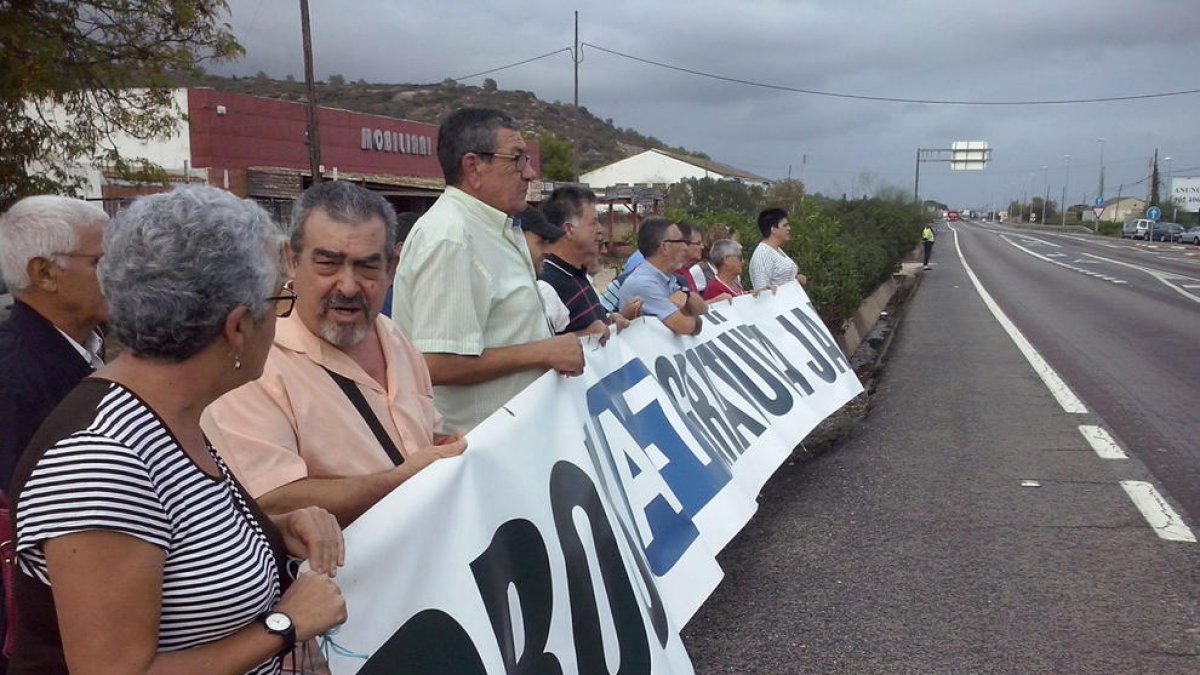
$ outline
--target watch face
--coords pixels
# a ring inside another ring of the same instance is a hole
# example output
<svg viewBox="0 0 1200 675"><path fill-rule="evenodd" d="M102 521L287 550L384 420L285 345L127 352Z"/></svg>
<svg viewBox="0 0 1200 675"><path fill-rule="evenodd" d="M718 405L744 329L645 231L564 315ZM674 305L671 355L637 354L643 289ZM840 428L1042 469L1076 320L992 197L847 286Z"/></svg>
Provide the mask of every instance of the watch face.
<svg viewBox="0 0 1200 675"><path fill-rule="evenodd" d="M264 622L267 628L273 632L284 632L291 628L292 623L290 619L287 615L280 613L272 613L267 616Z"/></svg>

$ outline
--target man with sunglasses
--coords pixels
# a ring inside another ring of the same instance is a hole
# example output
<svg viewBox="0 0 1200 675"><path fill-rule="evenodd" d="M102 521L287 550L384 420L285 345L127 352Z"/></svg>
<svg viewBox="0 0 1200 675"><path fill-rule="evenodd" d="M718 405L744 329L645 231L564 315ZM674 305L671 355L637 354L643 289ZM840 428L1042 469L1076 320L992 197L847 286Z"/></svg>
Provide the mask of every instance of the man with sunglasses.
<svg viewBox="0 0 1200 675"><path fill-rule="evenodd" d="M466 443L458 436L442 437L442 420L433 406L431 381L422 356L393 322L379 315L396 266L397 217L391 205L379 195L349 182L333 181L310 186L296 202L286 256L292 286L276 304L279 320L262 377L222 396L205 410L203 428L230 468L267 513L281 513L314 505L327 509L344 527L397 487L437 459L462 454Z"/></svg>
<svg viewBox="0 0 1200 675"><path fill-rule="evenodd" d="M577 375L583 371L583 352L577 335L554 335L545 317L536 282L536 274L526 241L514 218L525 209L528 184L537 177L516 121L503 111L467 108L454 112L439 128L437 154L448 185L444 193L415 225L402 252L395 283L394 318L424 355L434 387L435 403L450 427L469 431L550 368L564 375Z"/></svg>

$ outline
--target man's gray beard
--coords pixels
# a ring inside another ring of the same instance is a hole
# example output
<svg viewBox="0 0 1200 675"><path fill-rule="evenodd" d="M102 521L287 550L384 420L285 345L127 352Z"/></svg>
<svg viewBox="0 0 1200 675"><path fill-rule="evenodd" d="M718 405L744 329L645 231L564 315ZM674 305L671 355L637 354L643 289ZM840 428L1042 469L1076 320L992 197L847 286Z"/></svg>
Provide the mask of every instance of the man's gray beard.
<svg viewBox="0 0 1200 675"><path fill-rule="evenodd" d="M326 318L320 318L319 323L319 330L321 338L330 343L341 348L357 346L369 335L372 323L343 325L338 324Z"/></svg>

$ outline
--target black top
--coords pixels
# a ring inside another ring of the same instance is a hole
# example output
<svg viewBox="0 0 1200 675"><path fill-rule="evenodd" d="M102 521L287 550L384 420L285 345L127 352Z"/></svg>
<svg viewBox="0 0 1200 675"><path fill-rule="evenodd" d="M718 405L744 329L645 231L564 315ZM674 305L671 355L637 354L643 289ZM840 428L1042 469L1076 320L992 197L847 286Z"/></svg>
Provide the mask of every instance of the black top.
<svg viewBox="0 0 1200 675"><path fill-rule="evenodd" d="M586 269L574 266L553 254L548 254L545 258L541 279L551 285L569 311L570 321L562 333L575 332L586 328L597 320L604 322L607 316L607 311L602 304L586 273Z"/></svg>
<svg viewBox="0 0 1200 675"><path fill-rule="evenodd" d="M54 325L24 303L15 300L10 319L0 326L0 489L8 489L17 461L38 428L50 413L80 381L92 372L91 366Z"/></svg>

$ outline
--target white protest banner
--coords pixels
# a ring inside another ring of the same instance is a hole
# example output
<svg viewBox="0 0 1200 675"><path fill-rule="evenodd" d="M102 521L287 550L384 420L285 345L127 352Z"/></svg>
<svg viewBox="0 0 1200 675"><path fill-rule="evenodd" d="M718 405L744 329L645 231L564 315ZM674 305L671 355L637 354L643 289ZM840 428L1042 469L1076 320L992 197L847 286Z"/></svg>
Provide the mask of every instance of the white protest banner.
<svg viewBox="0 0 1200 675"><path fill-rule="evenodd" d="M450 673L499 675L505 673L693 673L678 633L723 578L715 556L751 518L761 486L814 426L863 389L799 285L792 283L777 291L715 305L698 337L678 338L656 320L640 321L602 347L586 345L586 374L575 378L545 375L470 433L464 457L437 462L362 516L346 532L347 564L337 578L347 601L350 621L326 638L333 673Z"/></svg>

